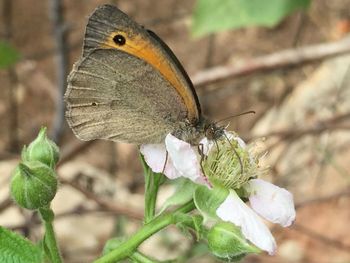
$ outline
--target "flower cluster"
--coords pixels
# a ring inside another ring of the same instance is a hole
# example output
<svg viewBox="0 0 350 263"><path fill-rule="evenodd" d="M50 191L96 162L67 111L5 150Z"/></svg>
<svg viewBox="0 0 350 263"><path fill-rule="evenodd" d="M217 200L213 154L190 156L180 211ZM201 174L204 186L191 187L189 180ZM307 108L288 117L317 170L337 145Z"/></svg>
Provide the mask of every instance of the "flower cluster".
<svg viewBox="0 0 350 263"><path fill-rule="evenodd" d="M211 141L205 138L201 140L200 147L192 146L186 142L180 140L170 134L166 135L165 144L154 144L142 145L140 149L147 163L153 171L158 173L163 172L168 178L173 179L184 177L200 185L205 185L210 189L224 189L225 197L215 209L216 215L221 221L229 222L240 228L243 236L259 248L266 251L271 255L276 252L276 243L270 231L259 216L269 221L286 227L292 224L295 218L295 212L292 194L284 189L258 178L261 172L258 163L258 157L254 155L252 147L246 145L242 139L235 135L226 132L222 139L217 141ZM250 207L242 200L249 200Z"/></svg>

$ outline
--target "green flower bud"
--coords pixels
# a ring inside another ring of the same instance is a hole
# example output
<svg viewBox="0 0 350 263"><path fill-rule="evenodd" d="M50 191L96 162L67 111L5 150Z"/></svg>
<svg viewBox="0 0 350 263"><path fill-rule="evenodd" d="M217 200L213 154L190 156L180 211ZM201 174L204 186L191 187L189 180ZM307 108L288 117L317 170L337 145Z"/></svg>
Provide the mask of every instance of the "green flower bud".
<svg viewBox="0 0 350 263"><path fill-rule="evenodd" d="M33 161L29 162L23 162L18 164L13 173L11 184L11 195L18 205L25 208L33 210L43 207L49 204L54 197L57 191L58 181L55 172L49 167L45 164L38 161Z"/></svg>
<svg viewBox="0 0 350 263"><path fill-rule="evenodd" d="M34 141L30 143L28 147L24 147L22 151L22 161L39 161L47 165L52 168L54 168L59 159L59 149L57 145L51 140L47 137L46 132L46 127L42 127L37 137Z"/></svg>
<svg viewBox="0 0 350 263"><path fill-rule="evenodd" d="M230 261L239 261L245 256L250 253L259 253L260 251L259 249L249 243L243 236L239 228L234 225L230 223L224 222L220 222L213 226L210 230L208 234L208 244L210 249L215 256L223 260Z"/></svg>

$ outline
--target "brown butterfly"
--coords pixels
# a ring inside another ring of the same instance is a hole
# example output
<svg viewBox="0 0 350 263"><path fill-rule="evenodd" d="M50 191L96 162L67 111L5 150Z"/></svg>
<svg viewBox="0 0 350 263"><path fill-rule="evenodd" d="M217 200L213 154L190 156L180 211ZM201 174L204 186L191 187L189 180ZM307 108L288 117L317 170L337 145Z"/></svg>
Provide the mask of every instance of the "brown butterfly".
<svg viewBox="0 0 350 263"><path fill-rule="evenodd" d="M211 139L219 138L224 134L223 129L202 116L199 102L192 83L187 74L169 47L154 33L139 25L116 7L109 5L104 5L97 8L89 18L85 34L82 56L74 66L68 78L68 87L65 97L67 104L67 110L66 115L68 123L77 137L83 140L104 139L138 144L155 143L161 143L169 132L176 137L192 144L198 144L199 140L205 136Z"/></svg>

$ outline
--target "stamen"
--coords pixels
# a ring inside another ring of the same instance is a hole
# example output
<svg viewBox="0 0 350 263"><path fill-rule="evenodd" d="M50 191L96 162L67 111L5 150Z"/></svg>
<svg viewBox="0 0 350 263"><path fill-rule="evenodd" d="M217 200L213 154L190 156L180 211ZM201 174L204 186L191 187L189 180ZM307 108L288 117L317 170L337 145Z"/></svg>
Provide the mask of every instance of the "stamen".
<svg viewBox="0 0 350 263"><path fill-rule="evenodd" d="M239 189L252 178L255 178L259 172L257 159L249 153L249 148L242 146L239 142L237 137L230 138L225 134L219 139L214 141L215 147L212 146L201 166L205 174L213 185L219 185L228 189Z"/></svg>
<svg viewBox="0 0 350 263"><path fill-rule="evenodd" d="M225 133L224 132L224 136L230 145L232 149L237 157L239 161L241 169L241 173L243 176L243 169L244 171L243 167L243 164L241 159L237 152L231 143L229 139Z"/></svg>

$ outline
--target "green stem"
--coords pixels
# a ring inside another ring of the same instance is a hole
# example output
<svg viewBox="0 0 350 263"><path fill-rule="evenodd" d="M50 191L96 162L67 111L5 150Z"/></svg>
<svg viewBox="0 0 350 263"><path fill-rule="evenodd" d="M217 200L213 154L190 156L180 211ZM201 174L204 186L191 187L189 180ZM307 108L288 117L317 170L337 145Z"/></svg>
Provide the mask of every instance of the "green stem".
<svg viewBox="0 0 350 263"><path fill-rule="evenodd" d="M135 252L129 257L132 261L132 262L141 263L155 263L160 262L152 258L150 258L143 254L137 251Z"/></svg>
<svg viewBox="0 0 350 263"><path fill-rule="evenodd" d="M40 208L39 210L39 214L40 214L43 221L44 221L45 231L44 240L45 244L48 249L50 254L50 258L53 263L63 263L57 243L53 226L53 220L54 216L53 211L49 208Z"/></svg>
<svg viewBox="0 0 350 263"><path fill-rule="evenodd" d="M142 163L145 176L145 204L144 219L144 223L146 224L152 220L155 216L156 205L158 190L159 190L159 186L163 183L164 177L163 175L159 173L155 173L149 168L144 159L142 155L140 153L140 158Z"/></svg>
<svg viewBox="0 0 350 263"><path fill-rule="evenodd" d="M191 211L195 208L194 202L192 200L174 211L166 214L161 215L155 218L148 223L144 225L141 229L128 240L122 244L116 249L93 262L96 263L109 263L116 262L125 258L133 254L134 252L143 241L147 239L154 234L167 226L171 224L175 224L177 218L175 213L187 213Z"/></svg>

